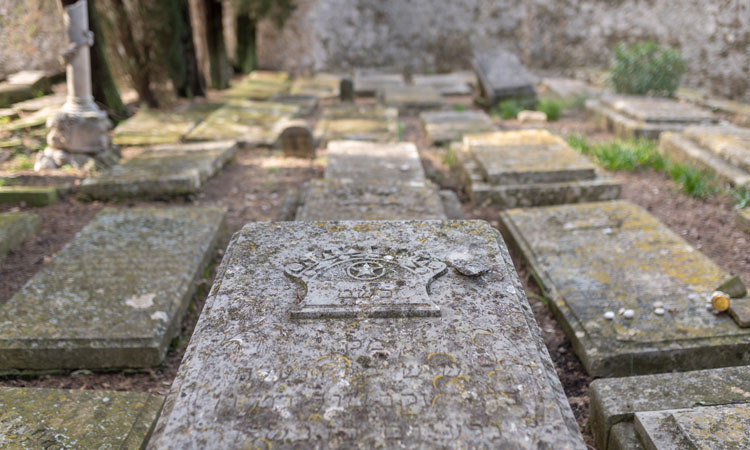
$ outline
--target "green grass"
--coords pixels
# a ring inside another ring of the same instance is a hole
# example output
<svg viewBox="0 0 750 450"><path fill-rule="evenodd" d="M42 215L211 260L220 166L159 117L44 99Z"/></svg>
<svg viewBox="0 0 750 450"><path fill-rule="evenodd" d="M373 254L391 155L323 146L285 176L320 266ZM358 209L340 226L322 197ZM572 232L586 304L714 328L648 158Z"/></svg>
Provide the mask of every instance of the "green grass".
<svg viewBox="0 0 750 450"><path fill-rule="evenodd" d="M565 102L560 101L551 99L542 99L536 107L536 110L545 113L548 121L555 121L559 119L565 106Z"/></svg>
<svg viewBox="0 0 750 450"><path fill-rule="evenodd" d="M742 187L738 188L733 188L729 189L730 195L735 198L736 201L735 208L742 209L750 206L750 187Z"/></svg>
<svg viewBox="0 0 750 450"><path fill-rule="evenodd" d="M694 198L703 198L708 197L718 192L717 184L710 174L693 166L676 163L669 165L667 172L672 179L676 183L689 195Z"/></svg>
<svg viewBox="0 0 750 450"><path fill-rule="evenodd" d="M505 120L511 120L516 118L518 114L524 109L518 101L514 100L508 100L501 103L494 107L492 111L492 115L499 117Z"/></svg>
<svg viewBox="0 0 750 450"><path fill-rule="evenodd" d="M12 170L29 170L33 169L34 165L34 159L32 156L21 153L14 156L11 162L11 166Z"/></svg>
<svg viewBox="0 0 750 450"><path fill-rule="evenodd" d="M457 104L454 105L453 106L453 110L458 112L462 112L467 110L467 109L465 105Z"/></svg>
<svg viewBox="0 0 750 450"><path fill-rule="evenodd" d="M399 122L398 125L398 141L402 141L404 140L405 130L405 126L403 123Z"/></svg>
<svg viewBox="0 0 750 450"><path fill-rule="evenodd" d="M451 168L455 165L457 156L456 157L456 152L453 146L449 145L445 151L441 154L441 158L443 162L447 167Z"/></svg>

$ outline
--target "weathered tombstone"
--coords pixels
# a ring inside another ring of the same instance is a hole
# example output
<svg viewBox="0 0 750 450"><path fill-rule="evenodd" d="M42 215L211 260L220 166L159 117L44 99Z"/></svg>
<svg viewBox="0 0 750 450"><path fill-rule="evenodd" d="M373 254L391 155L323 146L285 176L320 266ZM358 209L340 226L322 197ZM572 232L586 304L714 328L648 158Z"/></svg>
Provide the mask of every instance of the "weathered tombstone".
<svg viewBox="0 0 750 450"><path fill-rule="evenodd" d="M623 201L615 201L540 208L516 209L500 213L504 237L517 248L550 297L550 305L588 373L596 377L635 375L680 370L693 370L735 365L750 364L750 330L746 324L750 300L745 292L741 298L732 298L729 313L716 314L706 308L713 293L732 277L640 207Z"/></svg>
<svg viewBox="0 0 750 450"><path fill-rule="evenodd" d="M428 139L433 145L441 145L446 144L452 141L460 141L464 134L491 132L496 130L491 118L487 114L482 111L449 111L430 111L421 113L420 118Z"/></svg>
<svg viewBox="0 0 750 450"><path fill-rule="evenodd" d="M216 110L186 135L185 140L194 141L236 140L243 146L271 146L277 141L281 130L279 124L296 116L299 112L299 106L272 102L243 101L228 104Z"/></svg>
<svg viewBox="0 0 750 450"><path fill-rule="evenodd" d="M741 229L750 234L750 208L745 208L737 211L737 226Z"/></svg>
<svg viewBox="0 0 750 450"><path fill-rule="evenodd" d="M567 78L560 78L551 77L547 78L543 78L541 84L543 90L540 95L551 98L563 100L571 100L582 99L600 96L603 92L583 81Z"/></svg>
<svg viewBox="0 0 750 450"><path fill-rule="evenodd" d="M153 367L161 364L172 339L179 331L182 317L212 255L225 215L219 209L198 207L104 209L75 238L36 273L37 274L0 309L0 373L9 373L83 369L112 369Z"/></svg>
<svg viewBox="0 0 750 450"><path fill-rule="evenodd" d="M206 104L195 104L177 111L159 111L143 109L139 111L133 116L122 122L115 128L113 140L116 145L127 146L144 146L164 144L175 144L181 142L189 132L193 130L199 122L218 108L218 104L204 103Z"/></svg>
<svg viewBox="0 0 750 450"><path fill-rule="evenodd" d="M479 80L481 90L489 105L494 105L506 100L515 100L523 102L536 100L536 92L533 79L529 73L521 64L518 58L513 54L504 50L497 49L491 51L479 52L475 55L473 64Z"/></svg>
<svg viewBox="0 0 750 450"><path fill-rule="evenodd" d="M615 199L620 196L620 184L598 170L594 164L574 150L561 138L541 129L463 135L463 145L454 147L460 172L462 173L466 191L474 203L480 205L495 205L501 207L537 206Z"/></svg>
<svg viewBox="0 0 750 450"><path fill-rule="evenodd" d="M741 128L728 126L694 126L686 128L682 133L665 132L660 136L659 151L673 160L694 165L711 173L722 182L738 187L746 186L750 188L750 129Z"/></svg>
<svg viewBox="0 0 750 450"><path fill-rule="evenodd" d="M12 108L17 111L26 112L33 112L52 107L60 108L64 105L67 99L67 95L61 93L57 94L47 95L37 98L30 99L25 101L13 104Z"/></svg>
<svg viewBox="0 0 750 450"><path fill-rule="evenodd" d="M319 101L317 96L305 94L278 94L271 97L269 101L272 102L297 106L299 109L297 114L301 116L308 116L314 113L317 108Z"/></svg>
<svg viewBox="0 0 750 450"><path fill-rule="evenodd" d="M87 0L79 0L64 7L64 21L66 26L69 45L63 56L66 63L67 99L64 105L48 122L47 151L38 154L34 169L38 170L54 166L59 167L69 162L62 158L55 157L54 153L71 154L71 160L85 158L92 158L101 166L112 166L120 156L112 150L112 144L109 132L112 126L105 112L98 107L94 101L92 91L90 48L93 44L94 35L88 28Z"/></svg>
<svg viewBox="0 0 750 450"><path fill-rule="evenodd" d="M401 87L386 87L381 90L379 95L384 105L397 108L401 114L411 114L426 110L434 109L438 109L446 105L439 91L429 86L405 86Z"/></svg>
<svg viewBox="0 0 750 450"><path fill-rule="evenodd" d="M399 140L398 110L394 108L387 108L377 105L363 105L346 104L324 108L322 115L315 128L314 137L317 142L325 143L334 140L354 140L388 142L395 142Z"/></svg>
<svg viewBox="0 0 750 450"><path fill-rule="evenodd" d="M713 96L709 94L685 88L680 88L676 93L676 97L681 100L692 102L716 112L720 112L731 116L732 123L744 127L750 127L750 104L738 102Z"/></svg>
<svg viewBox="0 0 750 450"><path fill-rule="evenodd" d="M585 449L583 442L509 256L496 231L481 221L439 222L379 221L371 222L299 222L249 223L233 237L148 448L163 449L274 447L287 448L424 448L428 447Z"/></svg>
<svg viewBox="0 0 750 450"><path fill-rule="evenodd" d="M310 125L304 119L286 122L282 126L283 130L280 134L279 140L283 154L287 157L310 158L315 158L315 146Z"/></svg>
<svg viewBox="0 0 750 450"><path fill-rule="evenodd" d="M58 198L58 188L54 186L0 186L0 204L17 204L24 203L29 206L46 206L55 203Z"/></svg>
<svg viewBox="0 0 750 450"><path fill-rule="evenodd" d="M658 139L661 133L667 131L679 131L691 125L710 124L717 123L719 118L708 110L686 103L666 98L609 95L596 99L591 99L586 102L586 109L590 116L599 122L601 127L611 131L621 138L637 138Z"/></svg>
<svg viewBox="0 0 750 450"><path fill-rule="evenodd" d="M42 93L47 94L51 92L51 84L48 75L41 71L23 71L18 73L10 75L5 82L0 82L0 107L6 107L18 102L32 98L38 93Z"/></svg>
<svg viewBox="0 0 750 450"><path fill-rule="evenodd" d="M460 96L471 95L473 91L472 85L476 85L476 75L471 72L452 72L454 73L439 74L413 75L413 81L415 86L429 87L438 91L441 95L448 96Z"/></svg>
<svg viewBox="0 0 750 450"><path fill-rule="evenodd" d="M257 100L261 101L270 99L272 96L285 93L289 90L289 75L285 72L257 71L253 71L244 79L234 84L228 89L221 91L220 97L226 100Z"/></svg>
<svg viewBox="0 0 750 450"><path fill-rule="evenodd" d="M321 73L317 73L313 78L296 78L289 92L293 95L310 95L320 99L334 99L340 97L340 85L343 80L341 76L333 74Z"/></svg>
<svg viewBox="0 0 750 450"><path fill-rule="evenodd" d="M4 448L17 449L109 448L128 449L140 449L146 444L163 403L163 397L145 393L79 390L43 389L0 387L0 443Z"/></svg>
<svg viewBox="0 0 750 450"><path fill-rule="evenodd" d="M376 96L386 88L393 88L406 87L406 83L402 74L394 73L387 73L374 69L359 69L355 71L353 82L355 93L358 96L372 97Z"/></svg>
<svg viewBox="0 0 750 450"><path fill-rule="evenodd" d="M355 94L353 81L348 78L343 78L340 83L340 100L343 102L353 102L355 98Z"/></svg>
<svg viewBox="0 0 750 450"><path fill-rule="evenodd" d="M234 157L238 145L233 141L217 141L213 142L181 144L167 144L150 148L136 156L102 172L93 178L86 179L79 187L79 195L86 198L106 200L132 198L159 199L194 194L200 191L207 180L213 176Z"/></svg>
<svg viewBox="0 0 750 450"><path fill-rule="evenodd" d="M405 181L425 181L425 175L416 145L410 142L390 143L379 143L356 141L331 141L327 146L328 151L325 178L330 179L350 179L362 182L366 180Z"/></svg>
<svg viewBox="0 0 750 450"><path fill-rule="evenodd" d="M23 213L0 213L0 258L4 257L9 251L22 243L32 235L38 231L40 220L38 214L22 212Z"/></svg>
<svg viewBox="0 0 750 450"><path fill-rule="evenodd" d="M742 428L747 429L747 409L750 402L750 377L747 376L750 366L726 368L600 380L593 381L590 388L591 403L589 424L599 450L640 450L651 449L664 450L674 448L667 445L653 443L647 447L652 427L636 428L637 417L645 418L645 422L654 423L650 419L656 416L671 417L674 410L685 410L699 414L704 426L711 425L715 432L704 434L717 439L743 435ZM713 423L714 419L723 418L721 414L706 408L716 407L725 408L744 403L745 417L742 421L725 420ZM692 447L701 439L689 438L688 445L679 448L743 448L750 445L746 433L744 445L721 447L719 441L711 445ZM670 428L670 419L661 422L672 437L681 437L682 433ZM732 434L723 432L721 422L730 426L737 424L743 425ZM724 441L725 446L731 441ZM678 413L676 418L684 414Z"/></svg>

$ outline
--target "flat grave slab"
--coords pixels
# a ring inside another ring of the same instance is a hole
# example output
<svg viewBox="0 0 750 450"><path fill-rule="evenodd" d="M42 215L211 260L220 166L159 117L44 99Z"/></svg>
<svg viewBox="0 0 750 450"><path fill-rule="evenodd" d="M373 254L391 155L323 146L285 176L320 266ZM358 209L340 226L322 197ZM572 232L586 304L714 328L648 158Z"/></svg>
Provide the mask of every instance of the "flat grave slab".
<svg viewBox="0 0 750 450"><path fill-rule="evenodd" d="M311 181L302 192L300 200L301 206L297 209L295 221L349 220L445 220L446 216L441 198L435 186L427 180L419 181L373 180L362 181L354 179L325 179Z"/></svg>
<svg viewBox="0 0 750 450"><path fill-rule="evenodd" d="M281 130L279 126L280 122L296 117L300 109L297 105L272 102L243 101L225 105L212 113L192 130L185 138L188 141L236 140L243 146L271 146L277 141Z"/></svg>
<svg viewBox="0 0 750 450"><path fill-rule="evenodd" d="M0 213L0 258L4 257L8 252L23 242L38 231L40 220L38 214L25 212L17 213L12 213Z"/></svg>
<svg viewBox="0 0 750 450"><path fill-rule="evenodd" d="M523 101L536 99L536 91L534 87L534 80L532 76L514 54L500 49L483 52L479 52L475 55L473 65L478 77L481 90L488 103L492 105L508 100L516 100Z"/></svg>
<svg viewBox="0 0 750 450"><path fill-rule="evenodd" d="M51 92L51 84L49 78L45 72L29 70L31 71L23 71L7 76L6 81L0 82L0 107L7 107L14 103L20 102L34 97L40 93L47 94Z"/></svg>
<svg viewBox="0 0 750 450"><path fill-rule="evenodd" d="M597 169L588 159L574 150L561 138L541 129L463 135L463 146L455 148L459 169L462 175L466 190L475 204L495 205L501 207L535 206L615 199L620 196L620 185Z"/></svg>
<svg viewBox="0 0 750 450"><path fill-rule="evenodd" d="M8 123L0 125L0 132L6 131L7 132L14 132L33 128L37 128L45 126L49 118L55 115L55 113L59 111L59 107L49 107L32 113L23 115L19 118Z"/></svg>
<svg viewBox="0 0 750 450"><path fill-rule="evenodd" d="M387 88L392 88L407 87L403 74L397 73L387 73L372 69L359 69L355 71L353 79L355 94L358 96L372 97L377 95Z"/></svg>
<svg viewBox="0 0 750 450"><path fill-rule="evenodd" d="M508 210L500 214L504 236L514 245L543 285L551 300L550 305L588 373L596 377L633 375L679 370L693 370L735 365L750 364L750 328L743 328L728 314L715 315L705 307L710 295L732 277L640 207L623 201L615 201L550 207ZM739 306L750 301L746 298L731 300ZM631 310L633 318L620 314L623 310ZM611 320L606 317L607 311L616 314Z"/></svg>
<svg viewBox="0 0 750 450"><path fill-rule="evenodd" d="M156 199L193 194L200 191L207 180L213 176L234 157L238 145L233 141L218 141L183 144L168 144L149 148L142 153L119 164L101 173L95 177L83 181L78 190L80 195L92 199L145 198Z"/></svg>
<svg viewBox="0 0 750 450"><path fill-rule="evenodd" d="M692 164L715 175L718 179L733 186L750 186L750 129L726 125L722 126L693 126L685 128L681 133L673 133L669 132L661 134L659 148L660 152L674 160Z"/></svg>
<svg viewBox="0 0 750 450"><path fill-rule="evenodd" d="M270 101L272 102L296 106L299 108L297 115L304 116L311 115L316 109L320 100L317 96L304 94L278 94L271 97Z"/></svg>
<svg viewBox="0 0 750 450"><path fill-rule="evenodd" d="M325 179L350 179L359 181L368 180L399 181L422 181L426 179L416 145L410 142L390 143L378 143L358 141L330 141L327 146L328 153Z"/></svg>
<svg viewBox="0 0 750 450"><path fill-rule="evenodd" d="M395 142L399 140L398 112L397 108L388 108L380 106L341 105L325 108L320 119L317 124L313 135L317 141L323 143L334 140L355 140L385 142Z"/></svg>
<svg viewBox="0 0 750 450"><path fill-rule="evenodd" d="M226 100L242 101L247 100L267 100L275 95L285 93L289 90L289 75L285 72L261 71L253 71L244 79L233 85L228 89L221 91L220 97Z"/></svg>
<svg viewBox="0 0 750 450"><path fill-rule="evenodd" d="M446 144L452 141L460 141L464 134L481 133L491 132L496 130L491 118L487 114L482 111L453 111L447 110L445 111L428 111L420 113L420 118L426 134L430 142L435 145L441 145Z"/></svg>
<svg viewBox="0 0 750 450"><path fill-rule="evenodd" d="M53 186L0 186L0 204L17 204L24 203L30 206L46 206L55 203L58 198L58 188Z"/></svg>
<svg viewBox="0 0 750 450"><path fill-rule="evenodd" d="M163 397L144 393L79 390L44 389L0 387L0 446L9 449L94 448L141 449L146 443L163 403Z"/></svg>
<svg viewBox="0 0 750 450"><path fill-rule="evenodd" d="M717 123L720 119L708 110L688 103L665 98L615 95L607 95L597 99L591 99L586 102L586 108L589 114L597 120L602 127L611 131L621 138L637 138L658 139L661 133L667 131L679 131L691 125L704 125Z"/></svg>
<svg viewBox="0 0 750 450"><path fill-rule="evenodd" d="M396 108L403 114L408 114L433 109L438 109L446 105L439 91L433 87L425 86L405 86L401 87L386 87L380 93L381 100L385 105Z"/></svg>
<svg viewBox="0 0 750 450"><path fill-rule="evenodd" d="M475 73L469 72L456 72L440 74L417 74L413 75L413 82L415 86L435 88L442 96L461 96L473 94L473 87L477 82Z"/></svg>
<svg viewBox="0 0 750 450"><path fill-rule="evenodd" d="M179 142L202 120L221 105L217 104L201 104L178 111L159 111L143 109L130 118L118 125L114 131L113 141L116 145L129 146L144 146L164 144L174 144Z"/></svg>
<svg viewBox="0 0 750 450"><path fill-rule="evenodd" d="M373 222L299 222L249 223L233 238L150 443L150 448L211 448L274 447L389 448L464 447L585 449L584 445L509 256L496 231L482 221L377 221Z"/></svg>
<svg viewBox="0 0 750 450"><path fill-rule="evenodd" d="M195 281L201 277L213 253L223 220L224 212L213 208L192 207L104 209L67 245L0 309L0 373L35 372L82 369L110 369L155 367L162 362L172 339L179 331L182 317L195 290Z"/></svg>
<svg viewBox="0 0 750 450"><path fill-rule="evenodd" d="M541 96L565 100L571 100L595 97L602 95L603 91L583 81L569 78L547 77L549 78L543 78L541 84L543 89L540 93Z"/></svg>
<svg viewBox="0 0 750 450"><path fill-rule="evenodd" d="M319 73L310 78L299 78L295 79L289 92L294 95L311 95L321 99L331 99L338 98L340 94L340 86L342 77L334 74Z"/></svg>
<svg viewBox="0 0 750 450"><path fill-rule="evenodd" d="M731 120L734 124L745 127L750 126L750 104L738 102L713 96L707 93L684 88L679 88L676 93L676 97L681 100L692 102L707 108L713 111L721 112L732 116Z"/></svg>
<svg viewBox="0 0 750 450"><path fill-rule="evenodd" d="M654 413L661 414L673 410L699 410L704 407L715 407L730 406L750 402L750 379L747 375L750 367L742 366L697 371L596 380L590 386L591 406L589 424L598 449L603 450L644 450L647 436L636 430L635 421L637 415ZM656 446L648 448L666 449L671 447ZM704 423L709 425L711 417L707 417ZM702 447L697 448L718 448L713 446ZM689 446L682 448L694 448Z"/></svg>
<svg viewBox="0 0 750 450"><path fill-rule="evenodd" d="M53 94L27 100L13 104L12 108L17 111L26 112L33 112L52 107L60 108L66 102L67 95L63 93L58 94Z"/></svg>
<svg viewBox="0 0 750 450"><path fill-rule="evenodd" d="M737 226L741 229L750 234L750 208L745 208L737 211Z"/></svg>

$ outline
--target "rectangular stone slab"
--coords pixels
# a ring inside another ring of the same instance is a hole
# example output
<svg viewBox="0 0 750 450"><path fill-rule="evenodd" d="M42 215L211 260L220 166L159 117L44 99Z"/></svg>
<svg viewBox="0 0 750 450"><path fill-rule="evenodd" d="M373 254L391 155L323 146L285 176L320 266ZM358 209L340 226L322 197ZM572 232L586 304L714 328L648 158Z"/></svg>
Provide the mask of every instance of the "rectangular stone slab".
<svg viewBox="0 0 750 450"><path fill-rule="evenodd" d="M726 405L750 401L750 366L742 366L686 372L593 380L590 387L590 413L589 424L599 450L640 450L633 423L635 413L688 408L700 406ZM612 433L621 434L615 439ZM612 444L616 440L620 446ZM615 430L621 424L620 430Z"/></svg>
<svg viewBox="0 0 750 450"><path fill-rule="evenodd" d="M516 246L551 298L551 307L588 373L595 377L643 374L677 370L692 370L750 363L750 329L740 328L728 314L714 315L704 307L713 292L731 276L640 207L623 201L539 208L515 209L500 213L504 235ZM613 321L605 318L606 311L618 312L621 308L634 310L636 316L630 320L618 314ZM664 303L665 315L657 315L653 305L658 302Z"/></svg>
<svg viewBox="0 0 750 450"><path fill-rule="evenodd" d="M486 52L481 52L475 55L473 64L479 80L482 93L491 105L510 99L523 100L536 98L536 92L532 76L521 64L518 58L513 53L498 49Z"/></svg>
<svg viewBox="0 0 750 450"><path fill-rule="evenodd" d="M180 322L195 289L195 280L202 276L220 232L224 214L218 209L198 207L104 209L20 290L0 310L0 372L81 369L141 368L157 366L162 362L172 338L179 332Z"/></svg>
<svg viewBox="0 0 750 450"><path fill-rule="evenodd" d="M354 140L388 142L394 142L399 140L398 110L394 108L386 108L379 106L357 106L343 105L325 109L315 128L314 135L315 139L322 143L333 140Z"/></svg>
<svg viewBox="0 0 750 450"><path fill-rule="evenodd" d="M17 111L24 112L33 112L50 107L55 107L60 108L65 102L68 96L64 93L57 94L47 95L40 97L13 104L12 108Z"/></svg>
<svg viewBox="0 0 750 450"><path fill-rule="evenodd" d="M295 220L302 221L341 220L444 220L446 217L441 199L435 186L427 180L414 181L337 179L313 180L308 184L302 194L300 207L297 211Z"/></svg>
<svg viewBox="0 0 750 450"><path fill-rule="evenodd" d="M58 188L53 186L2 186L0 189L0 203L7 204L19 204L23 202L30 206L46 206L55 203L58 197Z"/></svg>
<svg viewBox="0 0 750 450"><path fill-rule="evenodd" d="M406 85L403 75L395 73L383 73L376 70L368 69L359 69L355 71L353 82L356 96L375 96L385 88L405 87Z"/></svg>
<svg viewBox="0 0 750 450"><path fill-rule="evenodd" d="M22 243L32 235L38 231L40 220L38 214L22 212L20 213L0 213L0 258L4 257L9 251Z"/></svg>
<svg viewBox="0 0 750 450"><path fill-rule="evenodd" d="M410 113L433 109L438 109L445 105L441 95L437 89L427 86L405 86L401 87L386 87L380 93L382 101L385 105L397 108L400 113Z"/></svg>
<svg viewBox="0 0 750 450"><path fill-rule="evenodd" d="M542 80L543 91L540 96L566 100L572 100L599 96L603 92L599 89L594 87L583 81L567 78L550 77Z"/></svg>
<svg viewBox="0 0 750 450"><path fill-rule="evenodd" d="M746 448L750 448L750 403L744 404L694 408L678 410L651 412L640 412L635 414L635 428L647 450L679 450L689 448L721 450L730 450Z"/></svg>
<svg viewBox="0 0 750 450"><path fill-rule="evenodd" d="M163 402L163 397L145 393L102 391L22 388L0 387L0 446L7 449L76 448L114 448L126 450L137 450L144 447L150 435Z"/></svg>
<svg viewBox="0 0 750 450"><path fill-rule="evenodd" d="M220 105L214 105L213 109L205 108L198 110L189 110L180 112L170 111L161 111L141 110L132 117L121 123L115 128L113 141L116 145L129 146L141 146L176 143L180 142L197 124L201 120Z"/></svg>
<svg viewBox="0 0 750 450"><path fill-rule="evenodd" d="M285 72L261 71L253 71L244 79L234 84L228 89L221 91L220 96L226 100L267 100L275 95L287 92L289 88L289 75Z"/></svg>
<svg viewBox="0 0 750 450"><path fill-rule="evenodd" d="M422 181L426 179L417 148L413 143L402 142L398 143L379 143L356 141L332 141L327 144L327 161L325 177L329 179L349 179L359 181L370 180L393 181Z"/></svg>
<svg viewBox="0 0 750 450"><path fill-rule="evenodd" d="M79 187L79 194L90 199L142 198L164 198L192 194L200 191L207 180L213 176L234 157L238 145L233 141L219 141L182 144L172 144L153 147L134 157L101 173L97 177L85 180Z"/></svg>
<svg viewBox="0 0 750 450"><path fill-rule="evenodd" d="M289 92L294 95L312 95L322 99L327 99L338 98L340 94L340 86L342 78L338 75L322 73L318 73L313 78L296 78Z"/></svg>
<svg viewBox="0 0 750 450"><path fill-rule="evenodd" d="M533 448L586 449L506 249L495 230L482 221L379 221L375 222L299 222L249 223L233 237L148 448L168 449L268 447L293 448ZM345 318L293 318L326 308L343 314ZM410 305L438 310L439 315L410 314Z"/></svg>
<svg viewBox="0 0 750 450"><path fill-rule="evenodd" d="M481 111L451 111L430 111L421 113L420 118L429 141L436 145L441 145L453 141L460 141L465 134L491 132L496 130L491 118L485 113Z"/></svg>
<svg viewBox="0 0 750 450"><path fill-rule="evenodd" d="M476 85L476 76L470 72L453 72L455 73L435 74L429 74L421 75L416 73L413 77L414 86L419 86L430 87L436 90L442 95L448 96L461 95L471 95L473 91L472 85Z"/></svg>
<svg viewBox="0 0 750 450"><path fill-rule="evenodd" d="M186 140L191 141L236 140L244 146L270 146L277 140L281 131L278 126L281 121L295 117L299 112L299 106L272 102L243 101L225 105L212 113L186 136Z"/></svg>
<svg viewBox="0 0 750 450"><path fill-rule="evenodd" d="M750 129L731 126L696 126L686 128L684 132L685 135L716 155L726 160L744 171L750 171Z"/></svg>

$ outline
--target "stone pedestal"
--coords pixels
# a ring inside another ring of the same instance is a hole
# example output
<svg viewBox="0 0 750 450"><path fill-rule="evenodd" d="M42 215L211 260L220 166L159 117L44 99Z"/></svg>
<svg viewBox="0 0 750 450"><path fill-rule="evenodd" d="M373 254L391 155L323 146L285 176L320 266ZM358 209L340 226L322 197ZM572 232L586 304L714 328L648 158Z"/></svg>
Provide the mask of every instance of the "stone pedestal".
<svg viewBox="0 0 750 450"><path fill-rule="evenodd" d="M108 133L112 126L105 113L94 102L92 93L90 47L93 43L93 34L88 28L87 0L80 0L65 8L64 21L67 29L69 45L63 55L66 65L66 73L68 97L60 111L50 118L47 124L50 131L47 137L48 148L38 155L35 166L36 170L55 168L68 164L78 168L90 166L109 167L115 164L119 158L118 154L112 150L111 138Z"/></svg>

